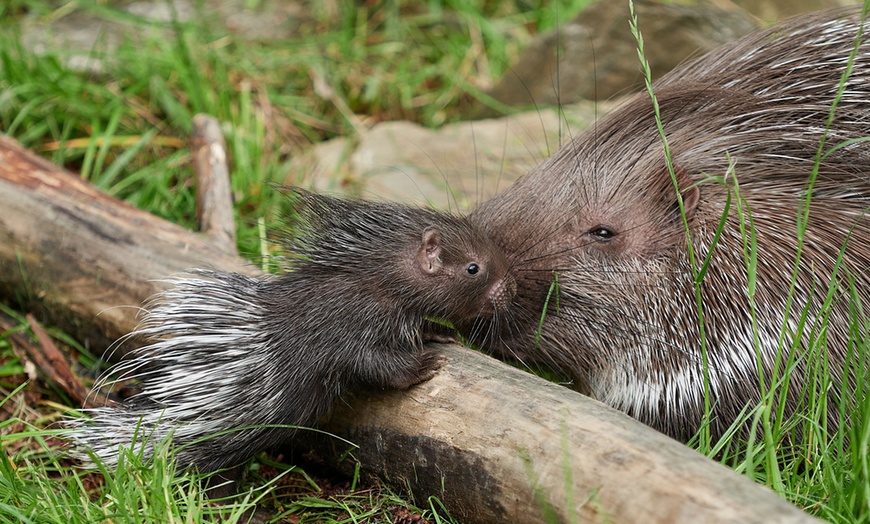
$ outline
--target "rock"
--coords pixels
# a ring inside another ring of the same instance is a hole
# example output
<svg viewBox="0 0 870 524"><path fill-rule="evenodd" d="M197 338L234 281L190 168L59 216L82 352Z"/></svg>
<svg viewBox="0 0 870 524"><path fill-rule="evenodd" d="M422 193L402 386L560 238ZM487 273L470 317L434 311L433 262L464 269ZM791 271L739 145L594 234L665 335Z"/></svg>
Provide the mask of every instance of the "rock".
<svg viewBox="0 0 870 524"><path fill-rule="evenodd" d="M562 114L554 109L522 113L499 119L456 123L434 130L404 121L385 122L374 126L355 139L337 138L314 147L305 155L292 161L287 182L313 186L314 190L353 194L369 198L428 205L438 208L467 210L477 202L489 198L515 181L518 177L532 169L564 142L589 125L616 104L585 102L564 108Z"/></svg>
<svg viewBox="0 0 870 524"><path fill-rule="evenodd" d="M123 41L140 37L141 23L133 31L131 25L116 19L112 19L86 9L75 9L53 17L48 18L31 16L24 19L21 24L22 40L24 47L39 55L45 54L50 51L59 52L65 59L67 66L75 70L101 74L103 67L102 60L118 47ZM132 15L155 22L168 22L174 18L182 22L190 19L194 12L193 6L186 0L174 0L171 8L168 3L156 0L125 2L121 8Z"/></svg>
<svg viewBox="0 0 870 524"><path fill-rule="evenodd" d="M602 100L636 90L644 84L637 55L637 44L629 28L630 15L627 2L601 0L582 11L574 20L536 38L489 95L508 106L548 106L575 102L581 99ZM653 79L657 78L688 58L705 53L720 45L758 29L756 21L746 12L736 7L728 8L666 4L650 0L635 0L635 7L645 44L645 56L650 63ZM471 112L480 117L492 117L496 112L481 105Z"/></svg>
<svg viewBox="0 0 870 524"><path fill-rule="evenodd" d="M839 7L860 4L862 0L733 0L733 3L739 6L755 16L769 24L791 17L810 12Z"/></svg>
<svg viewBox="0 0 870 524"><path fill-rule="evenodd" d="M86 8L73 9L53 17L28 17L21 22L22 40L25 47L38 54L44 54L50 50L61 50L68 66L76 70L100 73L102 69L101 56L109 57L122 41L142 38L143 28L168 33L173 19L184 23L199 15L215 18L215 26L237 35L244 40L263 40L284 39L292 37L307 15L300 3L281 0L263 0L254 8L246 7L250 2L243 0L205 0L201 2L188 0L140 0L119 0L111 3L119 10L155 24L150 26L140 23L133 23L120 17L108 17Z"/></svg>

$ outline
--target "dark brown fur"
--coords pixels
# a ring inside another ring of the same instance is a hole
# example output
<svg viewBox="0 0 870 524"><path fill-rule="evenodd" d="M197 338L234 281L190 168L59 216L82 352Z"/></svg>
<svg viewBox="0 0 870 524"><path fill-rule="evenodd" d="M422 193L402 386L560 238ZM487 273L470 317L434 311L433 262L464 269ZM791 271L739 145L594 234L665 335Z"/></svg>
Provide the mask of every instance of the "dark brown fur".
<svg viewBox="0 0 870 524"><path fill-rule="evenodd" d="M827 393L838 399L839 381L849 375L851 310L870 303L870 220L865 216L870 200L870 145L863 141L839 149L823 158L815 185L791 312L785 314L797 248L796 220L837 88L860 24L860 12L851 10L812 16L740 40L664 77L655 88L698 263L707 257L730 190L733 196L725 227L701 286L715 436L723 433L744 407L757 405L761 398L755 346L759 347L765 378L788 376L787 413L796 410L807 387L815 387L810 370L828 357L835 383ZM636 96L585 132L508 190L480 206L472 216L498 240L517 269L518 285L511 324L502 326L498 343L484 345L503 356L550 365L574 378L577 388L676 438L686 440L698 430L704 410L704 358L685 230L648 94ZM827 152L850 139L870 136L870 43L863 44L823 149ZM757 343L753 331L736 186L751 212L758 243L757 290ZM538 344L534 343L544 302L557 276L559 293L552 297ZM833 267L844 244L844 263L834 279ZM725 184L707 179L728 175L730 161L734 167ZM822 306L830 289L834 303L828 312ZM855 280L857 295L850 301L848 279ZM820 318L829 313L828 330L820 332ZM860 337L864 336L864 313L859 313ZM831 410L828 424L836 424L836 412Z"/></svg>

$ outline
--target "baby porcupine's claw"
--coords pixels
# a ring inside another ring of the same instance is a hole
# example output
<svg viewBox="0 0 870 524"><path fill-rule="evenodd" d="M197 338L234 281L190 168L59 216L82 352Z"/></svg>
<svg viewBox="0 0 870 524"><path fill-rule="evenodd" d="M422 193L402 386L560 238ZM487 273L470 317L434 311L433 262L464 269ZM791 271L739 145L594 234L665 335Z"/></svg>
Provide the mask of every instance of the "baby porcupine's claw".
<svg viewBox="0 0 870 524"><path fill-rule="evenodd" d="M415 383L420 383L428 380L435 376L438 370L444 366L447 362L449 360L438 352L433 350L425 351L421 357L420 366L418 369L418 374L419 380Z"/></svg>
<svg viewBox="0 0 870 524"><path fill-rule="evenodd" d="M389 387L402 390L407 389L414 385L424 382L434 377L437 371L447 362L446 358L436 351L432 350L425 350L420 356L418 360L419 364L416 368L405 373L393 376Z"/></svg>

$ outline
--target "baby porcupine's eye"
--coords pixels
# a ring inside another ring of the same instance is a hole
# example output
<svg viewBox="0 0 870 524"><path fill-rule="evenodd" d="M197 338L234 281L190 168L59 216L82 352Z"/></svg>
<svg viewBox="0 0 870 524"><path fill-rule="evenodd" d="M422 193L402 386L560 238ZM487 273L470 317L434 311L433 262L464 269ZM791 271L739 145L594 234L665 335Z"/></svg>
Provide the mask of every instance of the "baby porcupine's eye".
<svg viewBox="0 0 870 524"><path fill-rule="evenodd" d="M475 275L479 272L480 268L476 263L472 263L468 265L466 269L467 273L471 275Z"/></svg>

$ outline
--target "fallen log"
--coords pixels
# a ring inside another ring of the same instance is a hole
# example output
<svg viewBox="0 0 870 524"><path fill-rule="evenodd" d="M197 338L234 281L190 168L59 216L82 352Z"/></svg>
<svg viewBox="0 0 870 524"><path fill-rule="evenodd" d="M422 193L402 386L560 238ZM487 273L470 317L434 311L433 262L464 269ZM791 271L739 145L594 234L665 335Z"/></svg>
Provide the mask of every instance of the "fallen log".
<svg viewBox="0 0 870 524"><path fill-rule="evenodd" d="M447 363L433 380L406 391L358 396L337 407L326 429L359 445L352 453L366 471L410 491L421 501L435 495L461 522L539 522L549 515L556 521L610 520L620 522L797 522L813 520L772 492L623 415L581 395L464 348L444 346ZM161 287L157 279L198 266L257 275L252 265L215 246L204 237L144 213L97 190L75 176L30 153L8 137L0 136L0 293L36 309L47 319L101 350L135 326L139 304ZM318 440L318 453L337 457L348 450L334 439Z"/></svg>
<svg viewBox="0 0 870 524"><path fill-rule="evenodd" d="M371 394L340 406L324 429L360 445L352 457L395 486L408 485L414 494L435 495L449 506L454 515L472 522L523 522L562 522L712 523L717 522L808 522L814 520L744 477L599 402L468 349L457 346L441 346L449 362L433 379L406 391ZM327 456L338 464L348 447L336 439L317 438L319 451L332 450ZM344 463L349 473L354 463Z"/></svg>
<svg viewBox="0 0 870 524"><path fill-rule="evenodd" d="M0 134L0 290L4 296L15 298L23 307L39 312L42 319L65 330L86 344L97 349L104 348L136 326L138 308L144 299L160 289L158 279L195 267L212 267L255 275L259 271L249 263L213 244L209 239L135 208L94 188L85 181L24 149L10 138Z"/></svg>

